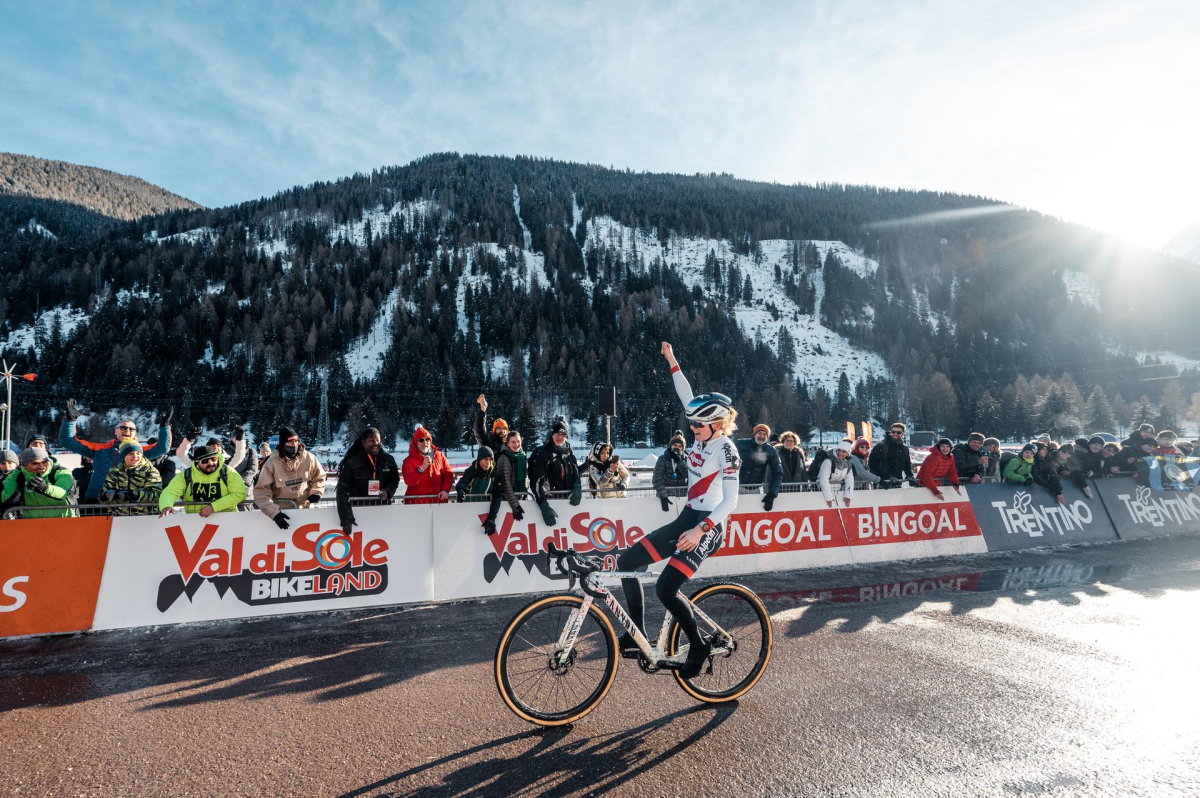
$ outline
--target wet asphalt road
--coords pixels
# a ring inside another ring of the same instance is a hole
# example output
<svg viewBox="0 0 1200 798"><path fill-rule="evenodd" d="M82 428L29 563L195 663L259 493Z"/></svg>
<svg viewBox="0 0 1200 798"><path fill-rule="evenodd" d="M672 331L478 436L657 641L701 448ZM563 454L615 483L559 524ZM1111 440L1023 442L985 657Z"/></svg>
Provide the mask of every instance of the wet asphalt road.
<svg viewBox="0 0 1200 798"><path fill-rule="evenodd" d="M767 600L777 634L770 669L756 688L736 705L709 707L692 702L668 675L647 676L626 660L605 703L573 728L537 731L512 715L498 698L489 667L500 629L527 598L318 615L0 643L0 795L494 796L499 795L867 795L904 796L1023 795L1200 796L1200 644L1200 535L863 568L800 572L742 579Z"/></svg>

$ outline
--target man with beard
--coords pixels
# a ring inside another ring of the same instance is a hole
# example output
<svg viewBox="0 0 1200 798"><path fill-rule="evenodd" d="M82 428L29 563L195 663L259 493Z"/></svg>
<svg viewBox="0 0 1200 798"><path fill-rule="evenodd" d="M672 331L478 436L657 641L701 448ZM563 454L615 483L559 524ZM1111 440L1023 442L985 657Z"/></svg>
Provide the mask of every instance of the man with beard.
<svg viewBox="0 0 1200 798"><path fill-rule="evenodd" d="M344 534L349 535L353 526L357 524L350 501L352 498L365 499L358 504L389 504L398 489L400 478L400 472L394 457L383 450L380 430L369 426L361 434L345 455L338 469L338 482L336 490L336 501L340 521Z"/></svg>
<svg viewBox="0 0 1200 798"><path fill-rule="evenodd" d="M686 441L681 431L675 431L669 442L667 450L657 461L653 475L653 486L662 506L663 511L671 511L669 496L685 496L688 480L688 471L685 453Z"/></svg>
<svg viewBox="0 0 1200 798"><path fill-rule="evenodd" d="M553 423L550 438L533 452L529 460L528 476L531 490L540 509L547 526L553 526L557 520L557 515L549 503L551 493L570 491L570 505L578 505L582 498L581 474L577 461L567 440L567 428L564 420L558 419Z"/></svg>

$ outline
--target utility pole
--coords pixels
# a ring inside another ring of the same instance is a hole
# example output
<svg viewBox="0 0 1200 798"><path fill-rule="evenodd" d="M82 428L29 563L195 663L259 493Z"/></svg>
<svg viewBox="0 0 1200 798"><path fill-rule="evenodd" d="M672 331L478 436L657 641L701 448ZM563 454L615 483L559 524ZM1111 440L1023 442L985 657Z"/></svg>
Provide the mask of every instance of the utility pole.
<svg viewBox="0 0 1200 798"><path fill-rule="evenodd" d="M3 412L3 422L4 440L2 446L7 451L11 437L11 422L13 405L12 396L12 380L14 376L19 377L31 382L36 378L36 373L32 373L16 375L12 373L15 366L9 366L6 361L2 361L3 369L2 373L6 384L7 394L7 401L0 408Z"/></svg>
<svg viewBox="0 0 1200 798"><path fill-rule="evenodd" d="M328 375L322 375L319 425L317 434L318 444L328 446L331 442L331 438L330 423L328 405Z"/></svg>

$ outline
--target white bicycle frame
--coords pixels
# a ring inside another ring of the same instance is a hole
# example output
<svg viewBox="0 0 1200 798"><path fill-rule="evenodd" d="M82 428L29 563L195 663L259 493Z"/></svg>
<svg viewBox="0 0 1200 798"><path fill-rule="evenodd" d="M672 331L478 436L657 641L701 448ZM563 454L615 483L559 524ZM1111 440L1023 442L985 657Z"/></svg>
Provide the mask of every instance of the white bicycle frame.
<svg viewBox="0 0 1200 798"><path fill-rule="evenodd" d="M643 656L653 667L666 656L667 637L673 616L668 610L665 614L657 645L653 647L612 593L601 581L605 579L630 579L647 580L657 578L661 572L634 571L630 572L610 571L598 571L586 576L587 587L603 595L605 605L637 644ZM584 589L583 604L571 613L557 643L556 653L558 657L563 657L573 650L580 630L595 599ZM678 597L691 607L696 616L727 640L732 640L732 636L683 595ZM713 646L712 655L726 654L730 648ZM686 654L690 647L685 643L677 650L678 655Z"/></svg>

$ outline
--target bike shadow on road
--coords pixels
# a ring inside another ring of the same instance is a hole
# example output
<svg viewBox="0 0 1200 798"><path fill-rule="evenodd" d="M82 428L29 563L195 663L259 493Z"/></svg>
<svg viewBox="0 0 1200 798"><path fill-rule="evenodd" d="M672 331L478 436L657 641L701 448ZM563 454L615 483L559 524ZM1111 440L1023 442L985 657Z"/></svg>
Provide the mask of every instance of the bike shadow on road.
<svg viewBox="0 0 1200 798"><path fill-rule="evenodd" d="M552 798L608 792L654 769L716 730L737 710L737 701L728 704L691 706L633 728L589 737L572 734L572 726L532 730L485 743L420 765L337 796L341 798L383 798L402 795L412 798L491 796L532 792ZM655 736L679 734L673 727L694 715L711 715L703 724L664 749ZM438 783L405 787L405 782L444 768L450 768ZM529 741L533 746L508 753L485 756L488 752Z"/></svg>

